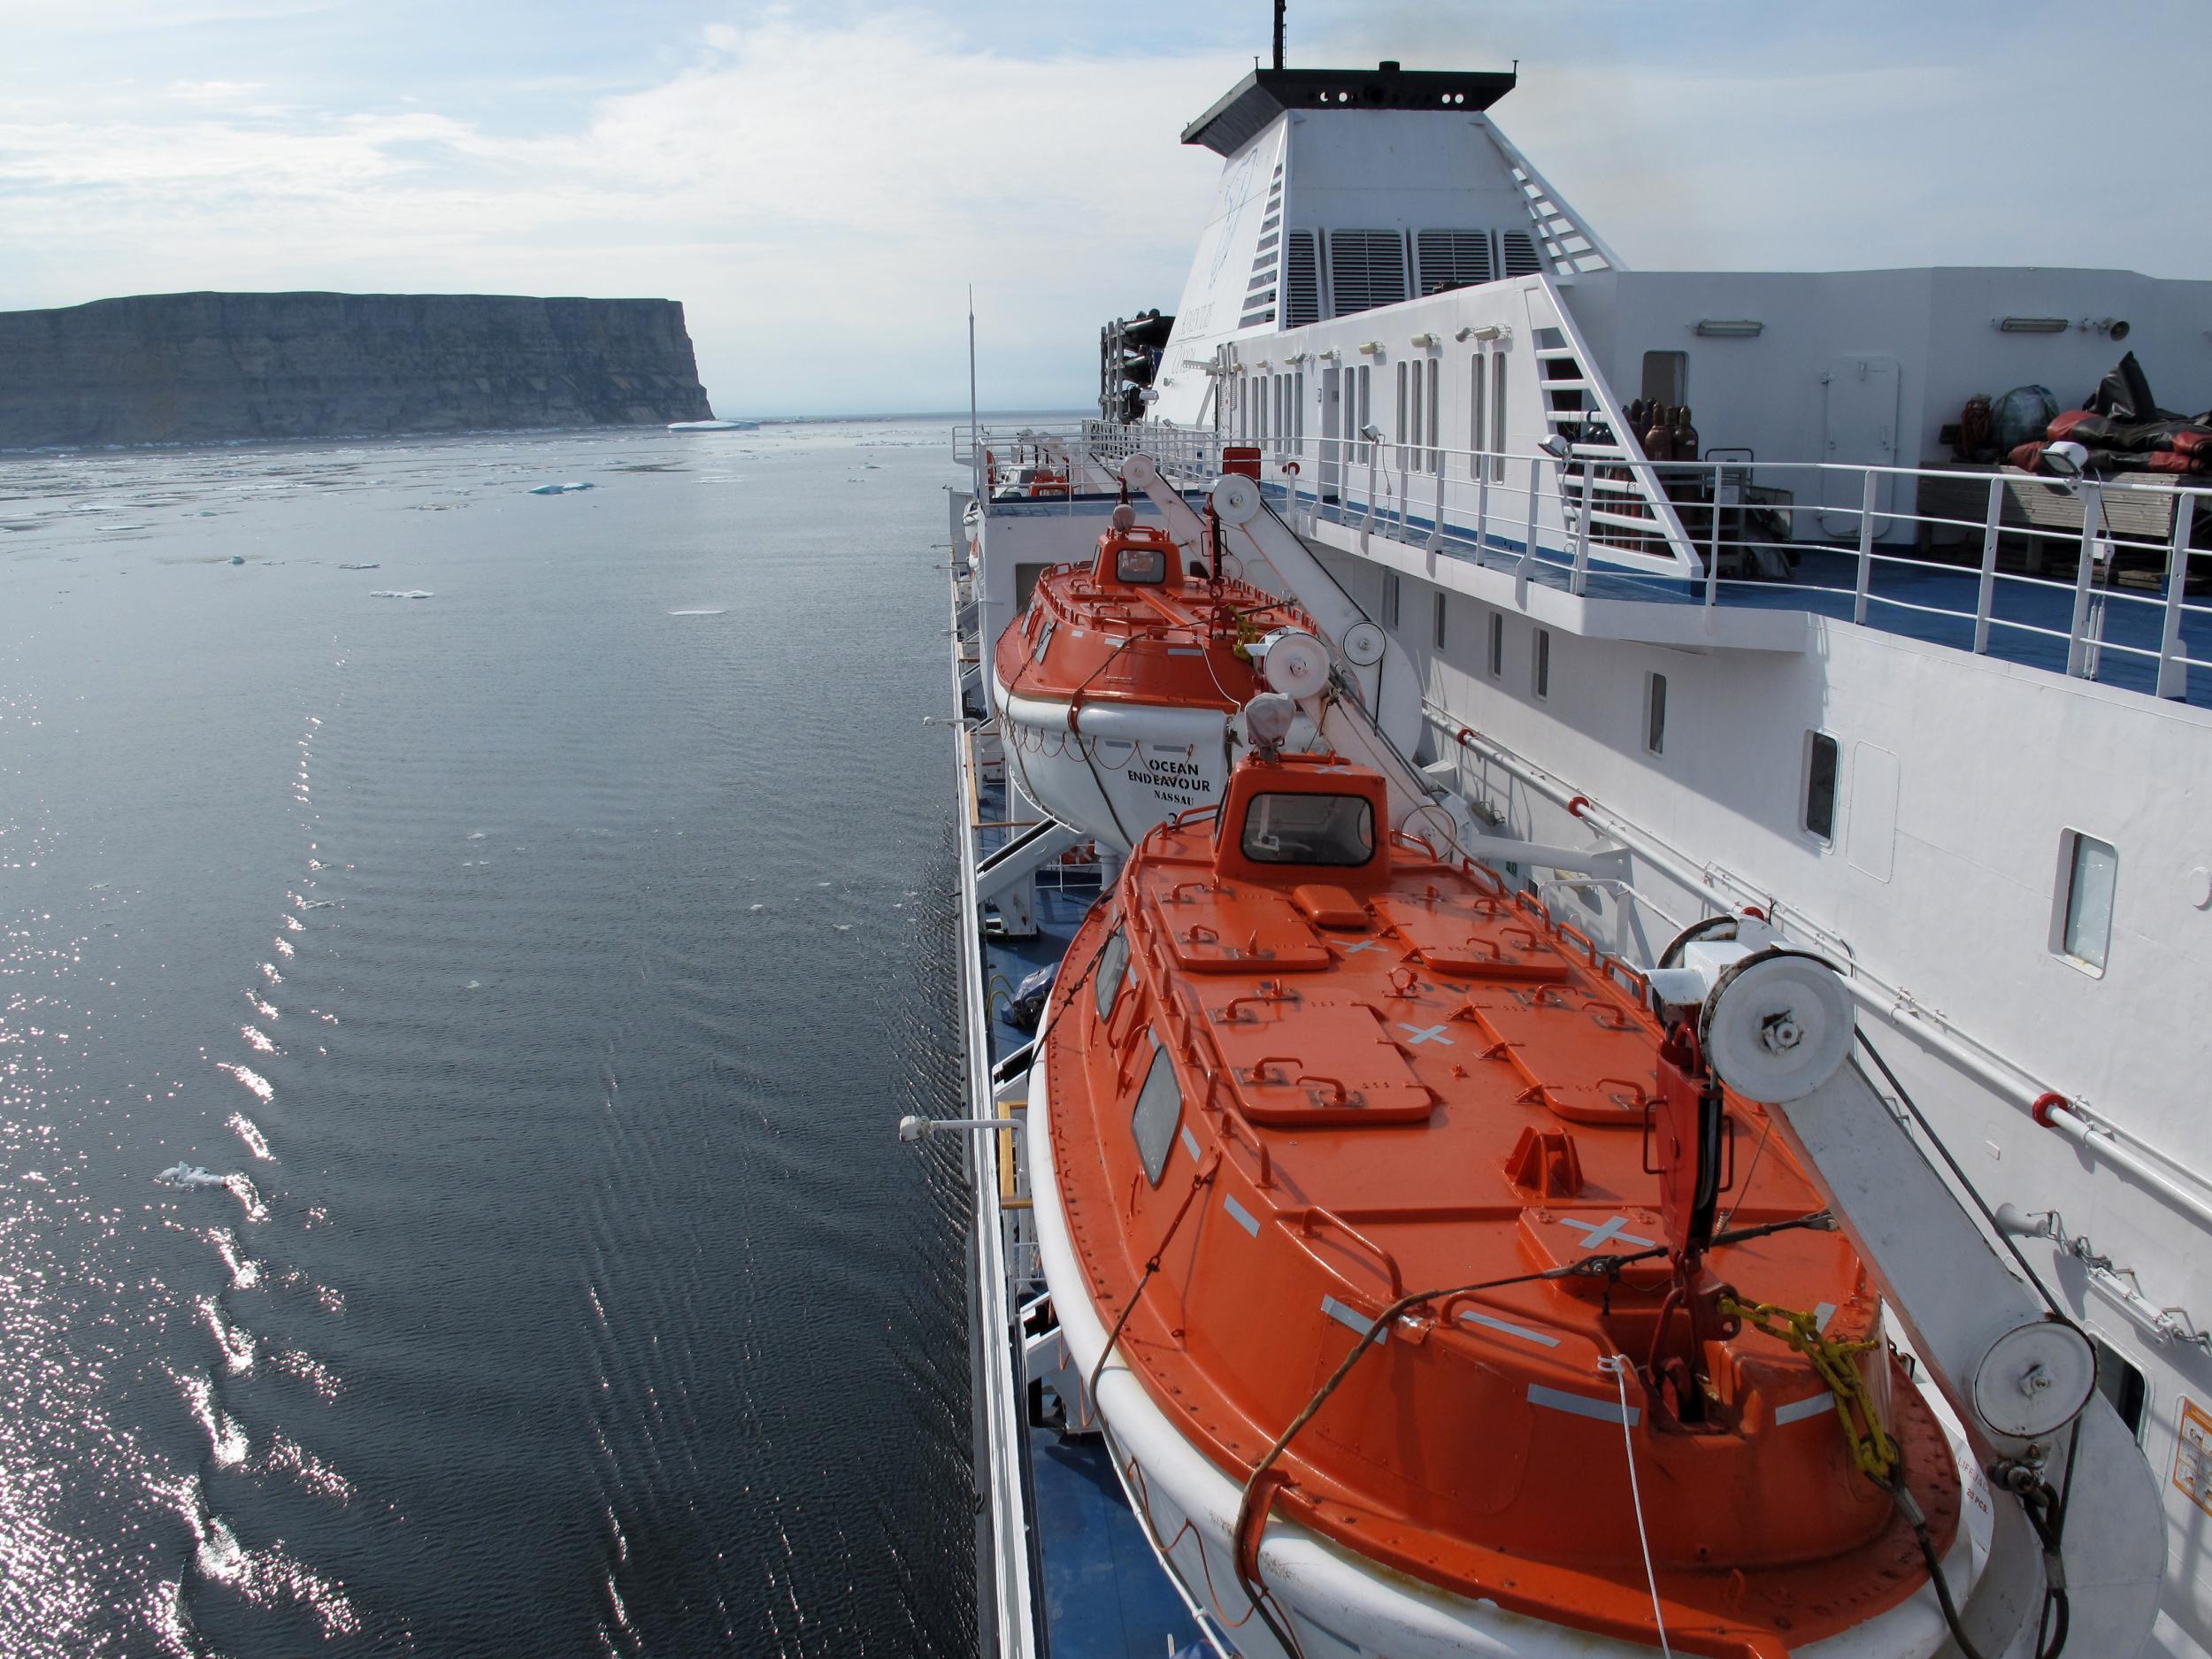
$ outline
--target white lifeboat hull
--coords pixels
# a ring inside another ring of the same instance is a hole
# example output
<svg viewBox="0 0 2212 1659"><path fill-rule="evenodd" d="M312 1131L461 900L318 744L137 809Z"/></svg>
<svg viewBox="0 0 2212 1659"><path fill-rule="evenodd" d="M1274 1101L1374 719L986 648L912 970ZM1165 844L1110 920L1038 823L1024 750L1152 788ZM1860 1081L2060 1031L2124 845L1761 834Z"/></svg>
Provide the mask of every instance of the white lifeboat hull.
<svg viewBox="0 0 2212 1659"><path fill-rule="evenodd" d="M1164 704L1091 702L1072 711L1067 701L1013 695L995 686L1003 749L1010 775L1024 795L1049 816L1125 854L1148 829L1178 813L1218 803L1230 770L1225 736L1229 718L1221 710Z"/></svg>
<svg viewBox="0 0 2212 1659"><path fill-rule="evenodd" d="M1658 1650L1513 1613L1490 1601L1455 1595L1365 1560L1282 1518L1268 1520L1258 1553L1262 1583L1303 1648L1302 1655L1286 1654L1250 1605L1236 1578L1232 1538L1242 1491L1182 1434L1133 1373L1117 1362L1100 1371L1095 1407L1125 1488L1189 1601L1229 1630L1242 1659L1348 1659L1380 1654L1399 1659L1646 1659ZM1105 1346L1107 1325L1091 1299L1068 1232L1054 1162L1045 1068L1040 1064L1028 1075L1025 1137L1040 1259L1075 1374L1088 1377ZM1924 1585L1917 1594L1863 1624L1795 1651L1799 1659L1929 1659L1948 1638L1933 1591ZM1958 1597L1964 1599L1974 1570L1968 1528L1962 1525L1944 1567ZM1174 1169L1192 1155L1180 1147L1171 1155Z"/></svg>

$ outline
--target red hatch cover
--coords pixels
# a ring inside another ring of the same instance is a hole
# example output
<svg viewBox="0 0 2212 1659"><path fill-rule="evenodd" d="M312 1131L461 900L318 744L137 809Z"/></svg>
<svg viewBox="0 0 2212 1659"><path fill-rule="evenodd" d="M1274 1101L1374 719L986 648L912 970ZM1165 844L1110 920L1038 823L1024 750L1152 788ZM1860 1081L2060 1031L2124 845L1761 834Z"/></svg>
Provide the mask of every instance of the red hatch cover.
<svg viewBox="0 0 2212 1659"><path fill-rule="evenodd" d="M1313 970L1327 966L1332 957L1309 924L1279 893L1218 881L1196 893L1185 887L1182 896L1171 903L1164 898L1160 906L1179 966L1194 972L1265 972Z"/></svg>
<svg viewBox="0 0 2212 1659"><path fill-rule="evenodd" d="M1521 1082L1521 1097L1529 1104L1540 1104L1565 1121L1595 1124L1640 1124L1657 1085L1655 1048L1648 1031L1617 1003L1571 986L1534 985L1479 987L1465 1004L1463 1016L1475 1024L1486 1042L1484 1057L1510 1064Z"/></svg>
<svg viewBox="0 0 2212 1659"><path fill-rule="evenodd" d="M1333 929L1364 929L1371 920L1365 906L1348 890L1338 885L1316 883L1297 886L1291 895L1297 908L1316 925Z"/></svg>
<svg viewBox="0 0 2212 1659"><path fill-rule="evenodd" d="M1425 1123L1433 1109L1431 1091L1415 1079L1401 1050L1385 1034L1373 1011L1364 1005L1302 1001L1289 1005L1290 1016L1216 1019L1210 1027L1244 1113L1256 1125L1282 1127Z"/></svg>
<svg viewBox="0 0 2212 1659"><path fill-rule="evenodd" d="M1420 954L1428 965L1440 972L1497 980L1555 982L1568 978L1568 963L1544 934L1535 919L1508 898L1487 895L1458 887L1433 887L1424 896L1385 895L1374 900L1375 911Z"/></svg>

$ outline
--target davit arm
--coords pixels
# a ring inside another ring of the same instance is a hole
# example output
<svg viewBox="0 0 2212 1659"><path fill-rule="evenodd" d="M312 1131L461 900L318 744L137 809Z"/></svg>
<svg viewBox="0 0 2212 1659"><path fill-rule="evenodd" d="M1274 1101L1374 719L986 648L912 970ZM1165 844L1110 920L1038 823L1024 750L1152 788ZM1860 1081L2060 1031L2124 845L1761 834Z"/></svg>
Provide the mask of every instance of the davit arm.
<svg viewBox="0 0 2212 1659"><path fill-rule="evenodd" d="M2049 1592L2064 1592L2069 1618L2064 1653L2078 1659L2119 1659L2139 1653L2155 1620L2167 1546L2157 1484L2131 1432L2096 1386L2096 1357L2085 1336L2016 1274L1851 1056L1855 1035L1851 999L1827 964L1778 946L1770 929L1747 921L1693 931L1649 976L1654 994L1678 1018L1695 1020L1706 1064L1738 1094L1766 1103L1774 1129L1815 1181L1966 1431L1974 1455L1990 1476L1994 1515L1989 1562L1959 1614L1959 1627L1984 1659L2034 1655ZM2039 1537L2025 1505L2062 1494L2055 1540Z"/></svg>

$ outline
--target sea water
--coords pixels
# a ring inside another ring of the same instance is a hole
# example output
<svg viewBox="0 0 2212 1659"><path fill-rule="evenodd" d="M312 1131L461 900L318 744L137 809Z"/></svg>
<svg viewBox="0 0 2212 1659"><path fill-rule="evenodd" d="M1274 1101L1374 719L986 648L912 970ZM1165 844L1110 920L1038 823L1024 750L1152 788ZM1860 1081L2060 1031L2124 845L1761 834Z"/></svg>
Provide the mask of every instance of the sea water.
<svg viewBox="0 0 2212 1659"><path fill-rule="evenodd" d="M956 1108L949 770L944 643L945 426L846 422L716 434L617 433L0 458L0 1652L20 1655L892 1655L959 1653L973 1643L972 1509L957 1189L942 1159L895 1141L901 1113Z"/></svg>

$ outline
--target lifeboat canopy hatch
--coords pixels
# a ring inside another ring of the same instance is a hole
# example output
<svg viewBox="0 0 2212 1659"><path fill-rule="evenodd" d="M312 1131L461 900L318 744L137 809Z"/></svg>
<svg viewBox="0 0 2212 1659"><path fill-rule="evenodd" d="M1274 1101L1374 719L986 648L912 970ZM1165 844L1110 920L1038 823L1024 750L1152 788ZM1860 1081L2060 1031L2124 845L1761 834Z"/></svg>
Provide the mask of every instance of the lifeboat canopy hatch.
<svg viewBox="0 0 2212 1659"><path fill-rule="evenodd" d="M1218 876L1282 886L1310 882L1347 889L1367 888L1387 879L1390 871L1386 788L1380 774L1332 756L1286 753L1248 757L1233 772L1216 833L1215 865Z"/></svg>
<svg viewBox="0 0 2212 1659"><path fill-rule="evenodd" d="M1159 526L1123 521L1134 516L1125 508L1116 511L1114 527L1100 537L1094 571L1095 580L1103 588L1179 590L1185 584L1179 549L1165 530Z"/></svg>

